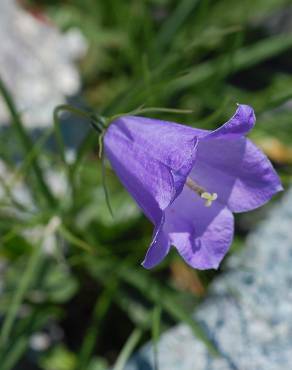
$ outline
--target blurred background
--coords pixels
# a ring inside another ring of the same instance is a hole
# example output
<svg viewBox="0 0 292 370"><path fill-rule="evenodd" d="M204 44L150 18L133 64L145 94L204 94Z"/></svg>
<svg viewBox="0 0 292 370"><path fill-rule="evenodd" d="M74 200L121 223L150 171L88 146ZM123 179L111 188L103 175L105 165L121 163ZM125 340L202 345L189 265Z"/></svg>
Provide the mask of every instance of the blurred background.
<svg viewBox="0 0 292 370"><path fill-rule="evenodd" d="M108 116L128 112L142 105L193 110L189 115L161 113L149 116L209 129L216 128L233 114L237 102L252 105L256 112L257 124L250 136L267 154L280 174L285 188L289 186L292 174L292 57L292 3L287 0L127 0L18 1L0 0L0 239L0 356L1 370L17 369L26 370L102 370L114 365L120 370L133 351L147 341L155 342L160 333L184 321L210 351L214 349L206 334L191 315L208 293L208 285L224 272L224 263L218 271L201 272L190 269L173 250L161 265L149 272L140 266L152 234L152 226L122 187L107 163L105 170L107 186L114 217L109 212L103 189L101 164L98 158L98 137L90 128L87 120L67 113L60 115L59 131L54 128L53 111L56 106L65 102L85 110ZM280 193L270 204L250 213L236 216L236 237L226 260L243 249L246 236L265 218L268 210L282 197Z"/></svg>

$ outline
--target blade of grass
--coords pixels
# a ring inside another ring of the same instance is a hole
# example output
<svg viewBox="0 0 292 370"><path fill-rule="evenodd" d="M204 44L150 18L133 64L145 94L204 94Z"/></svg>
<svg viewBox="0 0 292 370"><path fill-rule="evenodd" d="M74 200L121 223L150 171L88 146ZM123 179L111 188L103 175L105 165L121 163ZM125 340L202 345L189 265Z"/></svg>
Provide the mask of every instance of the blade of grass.
<svg viewBox="0 0 292 370"><path fill-rule="evenodd" d="M73 245L74 245L82 249L87 252L92 253L90 254L95 254L96 252L95 248L90 245L86 242L75 235L66 227L62 224L61 224L58 229L58 230L65 240L66 240Z"/></svg>
<svg viewBox="0 0 292 370"><path fill-rule="evenodd" d="M61 158L66 167L67 174L71 190L73 202L76 197L75 174L76 165L67 163L66 158L66 150L64 141L62 136L59 117L60 113L65 112L72 114L87 120L90 122L92 118L93 114L73 106L67 104L63 104L56 107L53 112L54 132L57 144Z"/></svg>
<svg viewBox="0 0 292 370"><path fill-rule="evenodd" d="M106 203L109 211L112 217L113 218L114 218L114 214L111 206L109 194L107 185L106 181L105 164L105 157L106 156L102 155L102 161L101 165L102 175L102 185L104 192Z"/></svg>
<svg viewBox="0 0 292 370"><path fill-rule="evenodd" d="M40 246L37 246L33 252L23 273L17 288L12 299L11 305L7 315L4 320L3 326L2 326L0 334L0 354L2 348L7 344L16 316L25 294L29 288L34 276L36 268L43 254L42 254Z"/></svg>
<svg viewBox="0 0 292 370"><path fill-rule="evenodd" d="M52 129L50 127L49 129L45 131L41 137L37 140L30 151L26 156L23 161L17 169L11 180L10 184L8 185L13 186L14 186L15 182L19 180L19 176L20 177L27 171L34 160L35 160L42 150L44 145L46 141L52 133Z"/></svg>
<svg viewBox="0 0 292 370"><path fill-rule="evenodd" d="M94 148L94 144L96 143L96 136L91 134L93 132L89 132L85 137L82 142L77 151L76 158L74 162L73 162L71 166L71 170L73 178L73 182L74 181L76 174L81 164L83 159L88 152Z"/></svg>
<svg viewBox="0 0 292 370"><path fill-rule="evenodd" d="M212 355L216 356L220 355L217 348L215 346L210 340L203 329L198 323L181 305L177 300L173 293L170 292L167 288L162 286L152 279L146 274L124 266L124 267L116 270L120 278L136 288L145 296L150 300L155 303L161 304L161 307L176 320L185 322L192 330L196 337L204 343Z"/></svg>
<svg viewBox="0 0 292 370"><path fill-rule="evenodd" d="M189 17L194 8L196 7L199 1L197 0L185 0L178 2L177 6L169 17L167 17L159 32L155 41L155 45L157 49L165 48L172 40L174 36L177 32L179 28L183 25L187 17Z"/></svg>
<svg viewBox="0 0 292 370"><path fill-rule="evenodd" d="M232 69L226 70L226 74L231 72L233 73L253 66L261 62L292 48L292 38L285 34L281 34L260 41L252 45L238 49L233 55L232 64ZM184 76L177 78L169 83L168 88L176 90L184 89L202 82L216 74L219 66L225 63L225 55L211 61L203 63L193 68Z"/></svg>
<svg viewBox="0 0 292 370"><path fill-rule="evenodd" d="M11 205L15 207L20 211L24 211L23 212L27 211L27 208L16 199L14 195L11 187L9 183L8 185L6 181L0 174L0 182L1 190L3 190L5 194L5 198L7 202L8 199L7 205L6 203L7 206L11 206Z"/></svg>
<svg viewBox="0 0 292 370"><path fill-rule="evenodd" d="M25 351L27 347L27 338L23 336L21 336L14 341L13 345L5 357L5 359L1 353L0 354L1 366L1 370L9 370L14 369L15 366L20 357L22 356Z"/></svg>
<svg viewBox="0 0 292 370"><path fill-rule="evenodd" d="M60 221L58 217L55 216L50 219L45 228L42 236L39 242L35 246L20 280L20 281L13 295L12 299L11 306L5 318L0 334L0 353L4 348L7 344L12 328L18 312L23 299L39 269L39 267L44 256L43 250L42 249L44 241L51 235L55 233L59 225Z"/></svg>
<svg viewBox="0 0 292 370"><path fill-rule="evenodd" d="M7 107L10 114L12 123L15 129L22 144L25 154L29 154L33 145L30 138L27 134L25 130L24 126L18 113L15 104L11 95L6 87L4 82L0 76L0 92ZM45 180L43 175L42 170L37 160L37 158L33 158L32 162L32 166L37 182L42 193L46 199L48 204L52 207L56 206L56 201L52 193Z"/></svg>
<svg viewBox="0 0 292 370"><path fill-rule="evenodd" d="M21 360L21 358L25 353L29 345L30 339L32 334L40 330L56 315L58 315L58 311L50 308L32 307L32 311L29 315L22 318L17 321L13 332L13 336L10 336L10 342L6 352L0 354L1 370L10 370L15 369L15 365ZM43 271L40 269L37 276L43 276Z"/></svg>
<svg viewBox="0 0 292 370"><path fill-rule="evenodd" d="M292 47L292 38L287 34L282 34L270 37L239 49L233 53L232 68L226 68L226 63L229 67L230 54L225 55L221 55L213 60L198 64L182 76L178 76L177 72L172 74L173 78L169 79L169 74L165 77L161 70L161 65L158 65L157 70L153 69L151 79L158 82L152 84L152 89L157 93L161 92L165 99L170 97L175 92L179 92L180 90L190 88L202 83L211 78L216 77L217 72L223 68L224 73L221 74L221 78L228 76L228 74L240 71L246 69L284 52ZM128 86L127 90L117 96L104 111L103 114L108 114L113 111L128 109L134 105L138 105L145 100L145 93L143 90L143 83L139 80L133 82L132 86ZM175 62L178 63L181 58L181 54L175 57ZM238 32L240 29L235 28L233 32Z"/></svg>
<svg viewBox="0 0 292 370"><path fill-rule="evenodd" d="M129 337L119 355L117 359L113 368L113 370L123 370L129 358L142 337L143 331L141 328L135 328Z"/></svg>
<svg viewBox="0 0 292 370"><path fill-rule="evenodd" d="M113 279L106 285L102 294L98 298L95 305L92 316L91 322L88 328L84 339L82 345L77 361L76 370L85 370L87 369L92 355L94 351L95 344L98 337L98 331L101 329L102 323L106 315L114 297L116 291L118 287L118 283L116 279Z"/></svg>
<svg viewBox="0 0 292 370"><path fill-rule="evenodd" d="M12 190L20 177L24 175L29 168L33 161L41 151L45 142L53 131L50 127L49 129L45 131L43 135L36 141L31 150L26 156L23 161L13 174L11 178L8 182L0 175L0 181L1 185L5 191L8 199L10 199L11 203L21 211L27 212L31 211L29 209L15 198Z"/></svg>
<svg viewBox="0 0 292 370"><path fill-rule="evenodd" d="M186 311L177 299L175 292L169 288L160 284L154 279L150 277L147 273L142 270L138 270L127 265L127 261L121 264L121 261L116 261L113 255L110 260L108 260L107 270L109 269L115 273L117 277L140 292L150 301L161 306L162 309L178 322L185 322L191 329L196 337L204 343L212 355L216 356L220 356L220 354L214 343L210 340L204 330L195 319L193 316ZM103 283L105 276L105 271L96 269L94 261L91 259L86 262L89 269L93 276Z"/></svg>
<svg viewBox="0 0 292 370"><path fill-rule="evenodd" d="M160 334L160 330L161 310L161 305L157 303L154 307L152 317L152 339L154 363L154 370L159 370L158 354L158 350L157 346Z"/></svg>

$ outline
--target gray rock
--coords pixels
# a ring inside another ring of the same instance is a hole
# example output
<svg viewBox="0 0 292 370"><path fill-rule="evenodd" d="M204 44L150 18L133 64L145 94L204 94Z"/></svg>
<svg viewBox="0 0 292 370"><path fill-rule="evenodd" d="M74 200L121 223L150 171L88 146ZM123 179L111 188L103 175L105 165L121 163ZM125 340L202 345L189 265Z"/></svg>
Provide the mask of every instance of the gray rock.
<svg viewBox="0 0 292 370"><path fill-rule="evenodd" d="M87 42L79 30L73 29L62 35L56 27L47 22L39 20L21 8L15 0L0 0L0 74L12 95L27 127L31 128L48 126L52 124L52 112L56 105L66 101L66 97L74 95L80 90L80 76L73 62L84 56L87 49ZM4 104L0 98L0 125L6 124L9 120L9 115Z"/></svg>
<svg viewBox="0 0 292 370"><path fill-rule="evenodd" d="M246 248L240 253L231 257L227 264L227 272L213 283L209 296L196 312L195 316L206 330L210 337L216 344L222 354L222 358L215 358L209 355L203 344L193 336L190 330L186 325L182 324L165 333L161 338L158 347L159 370L286 370L292 370L292 189L283 198L280 204L273 209L270 215L247 240ZM148 370L153 369L152 365L153 351L150 344L144 347L135 355L125 370Z"/></svg>

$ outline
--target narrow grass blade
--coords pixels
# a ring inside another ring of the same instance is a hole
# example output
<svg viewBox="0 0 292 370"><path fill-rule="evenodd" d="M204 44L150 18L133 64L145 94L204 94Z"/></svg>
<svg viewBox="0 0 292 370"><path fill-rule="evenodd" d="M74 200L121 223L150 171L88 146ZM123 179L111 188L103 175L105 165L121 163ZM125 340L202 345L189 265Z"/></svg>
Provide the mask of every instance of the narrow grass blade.
<svg viewBox="0 0 292 370"><path fill-rule="evenodd" d="M119 269L118 272L120 278L132 285L151 301L155 303L161 304L162 309L172 316L176 320L180 322L183 321L191 328L196 337L204 343L212 355L216 356L220 355L216 346L212 343L203 329L198 323L182 306L171 291L165 287L163 287L145 273L141 273L129 268L123 268Z"/></svg>
<svg viewBox="0 0 292 370"><path fill-rule="evenodd" d="M66 240L73 245L78 247L89 253L94 254L95 252L95 248L90 245L86 242L75 235L67 228L62 224L61 224L58 229L58 230L65 240Z"/></svg>
<svg viewBox="0 0 292 370"><path fill-rule="evenodd" d="M105 157L103 153L102 157L102 161L101 165L102 171L102 184L104 192L106 203L109 211L112 217L114 218L114 214L111 206L109 194L107 185L106 180L105 161Z"/></svg>
<svg viewBox="0 0 292 370"><path fill-rule="evenodd" d="M289 35L277 35L260 41L250 46L244 47L234 52L232 62L232 69L226 69L225 74L227 75L234 72L248 68L292 48L292 39ZM188 88L202 82L216 74L219 67L227 61L225 55L208 62L203 63L193 68L185 75L169 82L168 88L178 90Z"/></svg>
<svg viewBox="0 0 292 370"><path fill-rule="evenodd" d="M25 154L29 154L33 145L30 138L26 132L20 117L15 106L13 99L5 85L3 81L0 76L0 92L7 107L10 114L12 123L18 135L23 147ZM53 207L56 205L56 201L53 195L44 178L41 167L39 165L37 158L33 158L32 163L32 167L34 172L40 189L47 200L48 204Z"/></svg>
<svg viewBox="0 0 292 370"><path fill-rule="evenodd" d="M163 48L167 46L172 40L174 36L178 30L184 23L186 19L197 5L199 1L197 0L182 0L177 3L177 6L169 17L167 17L157 36L155 43L157 48Z"/></svg>
<svg viewBox="0 0 292 370"><path fill-rule="evenodd" d="M82 345L78 358L77 363L76 370L86 370L87 368L94 350L95 345L98 338L98 335L101 330L102 322L107 314L117 289L117 280L111 280L105 287L103 292L98 298L95 305L92 316L91 322L88 328L84 339Z"/></svg>
<svg viewBox="0 0 292 370"><path fill-rule="evenodd" d="M59 150L61 157L63 162L66 163L65 143L64 142L61 131L59 117L59 113L64 110L63 109L64 106L62 105L56 107L53 112L54 130L56 140Z"/></svg>
<svg viewBox="0 0 292 370"><path fill-rule="evenodd" d="M37 140L30 151L26 156L20 166L19 166L10 183L11 186L13 186L15 181L17 181L21 175L22 176L26 172L40 153L41 152L46 141L52 133L52 129L50 127L49 129L45 131L41 137Z"/></svg>
<svg viewBox="0 0 292 370"><path fill-rule="evenodd" d="M161 306L160 304L156 304L153 310L152 319L152 340L154 359L154 370L159 370L158 353L158 347L157 347L160 334L160 330L161 310Z"/></svg>
<svg viewBox="0 0 292 370"><path fill-rule="evenodd" d="M119 355L113 368L113 370L123 370L129 358L133 352L135 348L139 342L142 336L143 332L143 330L139 328L135 328L128 339Z"/></svg>
<svg viewBox="0 0 292 370"><path fill-rule="evenodd" d="M12 299L11 306L5 319L0 333L0 353L3 346L5 346L7 342L9 337L20 306L25 295L34 277L35 272L38 264L42 256L41 247L37 246L31 256L17 288Z"/></svg>
<svg viewBox="0 0 292 370"><path fill-rule="evenodd" d="M17 338L14 343L5 357L4 359L1 354L0 352L1 367L1 370L10 370L14 369L16 364L25 351L27 347L27 338L23 336L22 336L18 338Z"/></svg>

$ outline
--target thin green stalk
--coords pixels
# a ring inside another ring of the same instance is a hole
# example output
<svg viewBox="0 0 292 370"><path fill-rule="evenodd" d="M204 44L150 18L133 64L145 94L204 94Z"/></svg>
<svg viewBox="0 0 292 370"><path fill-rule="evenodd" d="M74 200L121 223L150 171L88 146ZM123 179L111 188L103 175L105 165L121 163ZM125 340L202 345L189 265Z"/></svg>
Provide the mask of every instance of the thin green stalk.
<svg viewBox="0 0 292 370"><path fill-rule="evenodd" d="M92 254L95 254L96 252L95 248L91 246L86 242L75 235L62 224L58 227L58 230L65 240L66 240L70 243Z"/></svg>
<svg viewBox="0 0 292 370"><path fill-rule="evenodd" d="M113 271L117 278L120 279L133 287L139 291L150 301L157 305L161 305L162 310L166 312L179 322L185 322L193 332L197 339L203 342L210 353L215 356L222 356L214 343L210 339L205 331L192 315L181 305L175 293L169 288L163 286L149 276L146 272L132 268L128 265L129 260L124 260L122 264L113 255L108 261L107 269ZM96 269L94 264L94 271L89 267L91 272L99 281L103 282L105 277L103 271Z"/></svg>
<svg viewBox="0 0 292 370"><path fill-rule="evenodd" d="M25 294L29 288L32 281L38 264L40 260L43 255L41 249L40 244L33 252L23 273L18 286L16 290L12 299L11 305L7 315L5 318L1 331L0 336L0 353L2 349L7 343L10 334L20 306L23 300Z"/></svg>
<svg viewBox="0 0 292 370"><path fill-rule="evenodd" d="M30 138L25 131L24 126L18 113L14 102L12 97L5 85L4 81L0 78L0 92L7 107L11 116L11 120L22 144L25 154L30 153L33 144ZM56 204L56 201L50 189L44 179L41 167L39 165L37 158L33 158L32 167L36 177L39 186L49 205L53 208Z"/></svg>
<svg viewBox="0 0 292 370"><path fill-rule="evenodd" d="M9 184L12 188L18 180L21 175L27 170L34 160L35 160L42 149L44 144L51 134L53 129L49 128L36 142L33 146L30 151L26 156L24 160L14 173L12 178Z"/></svg>
<svg viewBox="0 0 292 370"><path fill-rule="evenodd" d="M79 162L79 158L78 155L75 161L76 162L71 165L67 163L66 158L66 152L65 145L60 128L59 118L59 114L64 111L73 114L89 121L92 127L99 132L100 136L99 142L102 141L104 131L103 122L103 118L95 113L91 113L67 104L63 104L56 107L53 113L55 134L56 140L62 160L66 164L67 172L72 191L72 198L75 199L76 192L75 179L75 172Z"/></svg>
<svg viewBox="0 0 292 370"><path fill-rule="evenodd" d="M101 165L102 175L102 184L104 192L106 203L109 211L112 217L113 218L114 218L114 214L111 206L109 193L108 190L106 181L105 164L105 158L103 154L102 157L102 161Z"/></svg>
<svg viewBox="0 0 292 370"><path fill-rule="evenodd" d="M292 46L292 39L284 33L279 35L273 36L257 42L249 46L244 46L236 51L233 56L233 66L232 71L226 69L225 78L231 71L232 73L249 68L259 63L283 52L291 48ZM188 73L183 76L166 82L163 88L174 89L177 91L195 86L215 76L218 72L218 68L226 63L226 56L224 55L212 60L202 63L194 68L191 68Z"/></svg>
<svg viewBox="0 0 292 370"><path fill-rule="evenodd" d="M154 370L159 370L158 354L158 350L157 346L160 334L160 330L161 312L161 305L157 303L154 307L152 315L152 339L154 363Z"/></svg>
<svg viewBox="0 0 292 370"><path fill-rule="evenodd" d="M113 368L113 370L123 370L130 356L142 337L143 331L141 328L135 328L126 342L122 350L119 355Z"/></svg>
<svg viewBox="0 0 292 370"><path fill-rule="evenodd" d="M59 106L55 108L53 112L54 130L56 140L61 157L63 162L66 163L65 145L64 142L61 131L60 127L59 118L59 114L62 110L63 112L63 106Z"/></svg>
<svg viewBox="0 0 292 370"><path fill-rule="evenodd" d="M181 322L182 321L189 325L198 339L204 343L212 355L216 356L220 356L220 353L212 341L211 342L204 330L196 320L181 306L176 298L169 290L162 287L158 284L153 284L151 279L144 273L140 273L125 265L116 271L119 277L133 286L147 296L147 298L156 304L160 303L163 310L169 313L172 317Z"/></svg>
<svg viewBox="0 0 292 370"><path fill-rule="evenodd" d="M15 366L17 362L23 353L24 353L27 346L28 345L27 340L28 339L23 336L20 337L15 340L13 347L10 348L8 353L5 357L1 363L1 370L9 370L14 369Z"/></svg>
<svg viewBox="0 0 292 370"><path fill-rule="evenodd" d="M123 113L115 115L106 120L106 126L108 126L114 120L126 115L138 115L148 113L161 113L182 114L192 114L193 112L192 110L186 109L175 109L171 108L155 107L147 107L141 106L136 109L127 113Z"/></svg>
<svg viewBox="0 0 292 370"><path fill-rule="evenodd" d="M62 112L68 112L75 115L87 120L92 121L92 120L96 121L95 116L97 115L92 113L91 113L70 105L66 104L64 104L57 106L54 110L53 115L54 121L55 135L61 156L64 163L66 163L65 149L65 145L62 136L60 128L59 119L59 114ZM98 125L98 123L95 124Z"/></svg>
<svg viewBox="0 0 292 370"><path fill-rule="evenodd" d="M197 5L199 1L197 0L182 0L177 2L177 6L169 17L167 17L160 30L155 41L155 47L158 49L163 49L168 46L168 45L172 40L174 36L182 25L183 25L187 18L191 15L193 10Z"/></svg>
<svg viewBox="0 0 292 370"><path fill-rule="evenodd" d="M2 176L0 174L0 184L5 193L5 198L9 200L10 202L11 203L7 202L6 205L6 206L10 206L12 205L19 209L21 211L25 211L27 210L25 206L22 204L16 199L15 198L11 187L6 182Z"/></svg>
<svg viewBox="0 0 292 370"><path fill-rule="evenodd" d="M54 130L54 132L57 144L60 154L62 160L66 168L66 170L69 181L70 187L71 185L72 198L74 201L76 192L75 189L75 185L74 176L70 165L67 163L66 158L66 152L65 145L60 128L59 113L63 111L69 111L76 114L84 118L85 113L77 108L72 107L64 104L65 105L60 105L55 108L53 112Z"/></svg>
<svg viewBox="0 0 292 370"><path fill-rule="evenodd" d="M60 112L63 111L71 112L72 113L83 118L90 120L93 118L93 114L85 111L74 106L67 104L63 104L58 106L57 106L54 111L54 116L56 116L57 117Z"/></svg>
<svg viewBox="0 0 292 370"><path fill-rule="evenodd" d="M98 332L106 315L114 297L115 293L117 289L117 280L113 279L106 286L102 294L98 298L95 305L93 313L91 322L86 333L80 352L77 363L76 370L86 370L90 361L91 357L93 353L97 338L98 338Z"/></svg>
<svg viewBox="0 0 292 370"><path fill-rule="evenodd" d="M183 52L170 57L169 61L165 57L165 62L160 64L152 71L152 80L157 82L152 84L152 89L162 92L165 98L169 98L174 90L177 93L183 89L192 88L210 79L216 75L220 66L225 65L226 61L226 55L221 55L214 59L203 62L188 70L188 73L181 76L177 74L173 74L173 78L160 78L164 75L164 71L172 65L179 62L182 56L185 57L185 53ZM257 42L248 46L245 46L236 51L233 60L233 70L228 72L236 72L246 69L285 51L291 48L292 44L291 37L287 34L282 34L273 36ZM124 91L117 95L104 111L105 114L109 114L111 111L124 109L124 107L130 107L137 102L144 99L143 83L139 80L134 80L131 86L127 86L127 92ZM210 35L206 34L206 40L201 37L188 47L199 46L211 39ZM218 35L221 36L227 35L230 33L236 32L241 29L236 26ZM212 38L218 36L217 29L216 32Z"/></svg>
<svg viewBox="0 0 292 370"><path fill-rule="evenodd" d="M85 155L89 150L90 149L94 147L95 139L96 139L94 135L92 135L92 132L89 132L83 140L77 152L75 161L72 163L71 168L73 179L74 179L82 161L85 156Z"/></svg>

